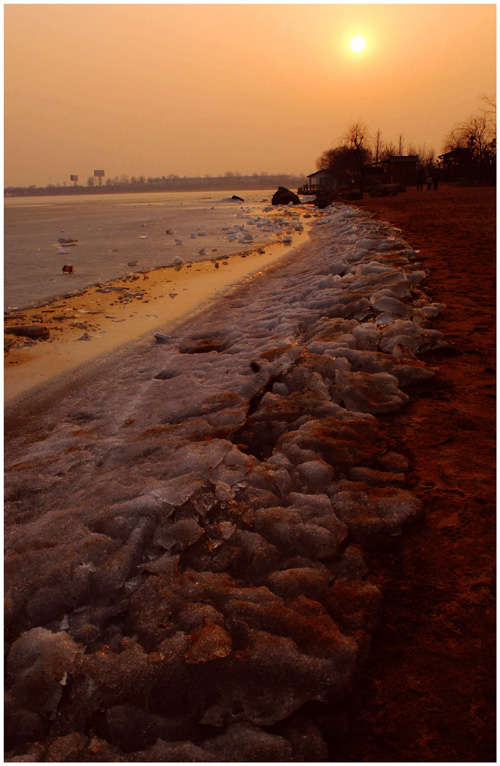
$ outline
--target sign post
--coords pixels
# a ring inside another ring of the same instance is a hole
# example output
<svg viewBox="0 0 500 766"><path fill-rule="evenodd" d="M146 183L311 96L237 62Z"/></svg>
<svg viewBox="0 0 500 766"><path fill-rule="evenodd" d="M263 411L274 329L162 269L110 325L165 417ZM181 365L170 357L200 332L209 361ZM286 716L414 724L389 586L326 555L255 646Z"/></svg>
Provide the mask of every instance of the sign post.
<svg viewBox="0 0 500 766"><path fill-rule="evenodd" d="M103 170L94 170L94 177L97 177L99 180L99 186L101 186L101 180L105 175L105 171Z"/></svg>

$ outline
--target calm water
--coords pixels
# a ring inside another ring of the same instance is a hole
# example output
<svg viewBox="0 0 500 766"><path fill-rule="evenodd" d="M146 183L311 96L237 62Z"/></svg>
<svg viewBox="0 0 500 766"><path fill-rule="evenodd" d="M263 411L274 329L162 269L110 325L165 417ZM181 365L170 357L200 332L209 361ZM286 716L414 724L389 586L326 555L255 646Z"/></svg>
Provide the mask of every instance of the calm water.
<svg viewBox="0 0 500 766"><path fill-rule="evenodd" d="M6 198L4 217L4 298L6 309L23 308L57 298L101 281L108 281L133 272L171 265L176 254L187 262L233 254L277 239L275 235L263 233L254 226L249 227L255 238L251 245L242 245L237 240L229 241L224 227L247 224L247 220L258 215L266 216L264 209L270 202L273 190L238 192L244 203L226 201L231 192L183 192L65 197ZM70 248L67 254L58 253L58 237L78 239L78 245ZM71 275L61 273L64 264L73 265L75 273ZM201 230L206 236L189 237ZM183 245L175 244L176 238L183 238ZM166 234L167 228L176 233ZM198 253L204 248L205 254Z"/></svg>

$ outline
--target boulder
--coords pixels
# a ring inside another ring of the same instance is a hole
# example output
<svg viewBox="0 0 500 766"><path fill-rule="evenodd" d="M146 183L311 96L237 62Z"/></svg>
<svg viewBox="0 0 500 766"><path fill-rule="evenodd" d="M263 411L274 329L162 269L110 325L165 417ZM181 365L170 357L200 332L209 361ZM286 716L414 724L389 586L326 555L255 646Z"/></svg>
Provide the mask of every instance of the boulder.
<svg viewBox="0 0 500 766"><path fill-rule="evenodd" d="M294 204L300 204L300 199L297 194L284 187L279 186L272 198L272 205L288 205L290 202Z"/></svg>
<svg viewBox="0 0 500 766"><path fill-rule="evenodd" d="M335 190L321 190L318 194L313 203L318 209L323 209L332 204L334 201L339 199L339 193Z"/></svg>

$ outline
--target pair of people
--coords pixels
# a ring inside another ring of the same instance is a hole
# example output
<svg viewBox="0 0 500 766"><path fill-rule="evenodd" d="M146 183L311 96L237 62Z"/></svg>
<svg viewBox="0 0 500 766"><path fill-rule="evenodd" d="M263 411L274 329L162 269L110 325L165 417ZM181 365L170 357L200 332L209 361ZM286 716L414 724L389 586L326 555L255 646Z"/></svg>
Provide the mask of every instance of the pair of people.
<svg viewBox="0 0 500 766"><path fill-rule="evenodd" d="M429 174L426 179L425 171L422 169L418 171L417 178L417 191L423 190L424 183L424 179L427 186L427 190L431 190L432 187L436 191L438 187L438 179L436 174L432 175Z"/></svg>

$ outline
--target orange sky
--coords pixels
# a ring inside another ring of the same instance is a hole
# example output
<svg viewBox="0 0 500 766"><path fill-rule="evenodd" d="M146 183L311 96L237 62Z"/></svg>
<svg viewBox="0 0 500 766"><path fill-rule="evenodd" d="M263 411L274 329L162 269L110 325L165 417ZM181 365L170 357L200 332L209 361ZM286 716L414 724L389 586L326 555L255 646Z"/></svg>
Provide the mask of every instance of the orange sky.
<svg viewBox="0 0 500 766"><path fill-rule="evenodd" d="M426 5L327 4L137 5L118 4L4 5L5 81L5 186L69 182L70 173L78 174L83 184L96 168L105 168L106 177L121 175L222 175L226 172L314 172L318 156L337 142L349 124L360 119L387 141L397 142L400 133L406 141L441 151L447 131L481 107L480 97L496 93L496 4ZM347 43L354 34L364 34L368 46L362 54L352 54Z"/></svg>

